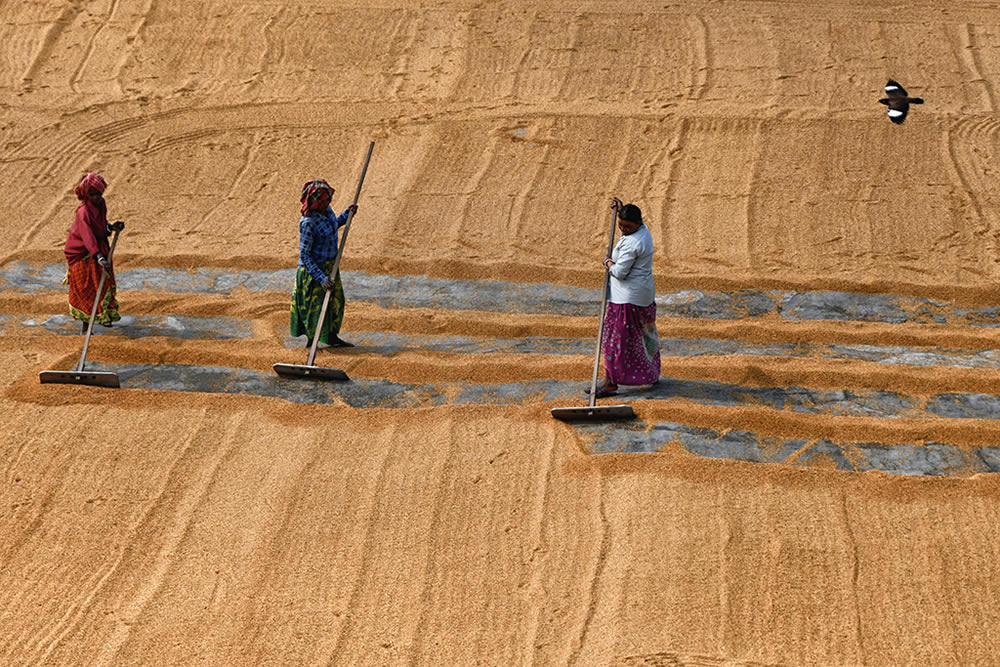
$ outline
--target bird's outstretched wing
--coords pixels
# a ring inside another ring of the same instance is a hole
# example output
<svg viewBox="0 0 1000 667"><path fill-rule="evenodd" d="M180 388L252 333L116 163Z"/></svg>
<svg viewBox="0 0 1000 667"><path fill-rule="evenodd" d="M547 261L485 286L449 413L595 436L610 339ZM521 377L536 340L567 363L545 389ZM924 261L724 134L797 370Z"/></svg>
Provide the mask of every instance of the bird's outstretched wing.
<svg viewBox="0 0 1000 667"><path fill-rule="evenodd" d="M891 107L888 110L888 115L891 121L896 124L902 124L907 116L908 109L908 105L900 109Z"/></svg>
<svg viewBox="0 0 1000 667"><path fill-rule="evenodd" d="M884 89L886 93L891 97L898 97L896 96L906 97L908 92L897 82L895 80L889 79Z"/></svg>

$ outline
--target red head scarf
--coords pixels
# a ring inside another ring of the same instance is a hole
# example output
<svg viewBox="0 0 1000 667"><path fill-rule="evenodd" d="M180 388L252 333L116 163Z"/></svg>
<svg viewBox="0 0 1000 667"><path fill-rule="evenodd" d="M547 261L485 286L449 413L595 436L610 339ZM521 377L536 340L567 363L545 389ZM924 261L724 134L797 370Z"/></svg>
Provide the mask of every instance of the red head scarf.
<svg viewBox="0 0 1000 667"><path fill-rule="evenodd" d="M300 200L302 203L301 214L306 215L312 211L323 210L330 204L335 190L323 179L319 179L308 182L304 184Z"/></svg>
<svg viewBox="0 0 1000 667"><path fill-rule="evenodd" d="M79 185L75 187L75 192L79 200L85 200L89 194L91 188L96 189L103 194L107 186L107 182L101 175L94 173L86 173Z"/></svg>

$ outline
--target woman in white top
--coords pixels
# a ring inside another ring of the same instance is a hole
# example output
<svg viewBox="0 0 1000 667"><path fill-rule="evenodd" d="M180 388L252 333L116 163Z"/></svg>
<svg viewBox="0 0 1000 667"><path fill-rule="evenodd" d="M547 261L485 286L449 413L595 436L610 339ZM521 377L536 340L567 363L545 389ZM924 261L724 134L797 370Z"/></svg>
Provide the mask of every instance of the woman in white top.
<svg viewBox="0 0 1000 667"><path fill-rule="evenodd" d="M610 275L610 297L603 330L602 345L605 363L605 376L598 389L597 397L613 395L619 385L649 385L659 382L661 365L658 334L656 328L655 286L652 272L653 244L651 234L643 222L640 208L632 204L622 205L621 201L614 197L612 205L618 212L618 226L622 234L611 255L602 262Z"/></svg>

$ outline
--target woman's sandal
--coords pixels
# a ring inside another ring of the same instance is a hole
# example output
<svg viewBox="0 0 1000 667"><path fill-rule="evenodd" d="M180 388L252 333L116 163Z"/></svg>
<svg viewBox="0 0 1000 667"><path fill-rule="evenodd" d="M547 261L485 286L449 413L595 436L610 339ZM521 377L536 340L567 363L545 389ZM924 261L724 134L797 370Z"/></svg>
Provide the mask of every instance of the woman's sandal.
<svg viewBox="0 0 1000 667"><path fill-rule="evenodd" d="M612 396L616 395L617 389L617 385L615 385L613 389L606 388L598 385L595 392L595 398L603 398ZM588 395L590 394L590 387L584 389L584 393Z"/></svg>
<svg viewBox="0 0 1000 667"><path fill-rule="evenodd" d="M330 347L340 348L344 348L355 347L354 344L339 338L339 336L333 336L330 343Z"/></svg>

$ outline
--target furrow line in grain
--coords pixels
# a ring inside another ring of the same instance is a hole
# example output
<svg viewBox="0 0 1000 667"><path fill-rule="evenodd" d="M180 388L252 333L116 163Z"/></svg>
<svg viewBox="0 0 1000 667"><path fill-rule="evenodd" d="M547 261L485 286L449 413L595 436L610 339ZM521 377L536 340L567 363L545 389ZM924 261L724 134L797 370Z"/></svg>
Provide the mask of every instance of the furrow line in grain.
<svg viewBox="0 0 1000 667"><path fill-rule="evenodd" d="M73 632L77 630L87 614L92 611L92 604L109 579L117 570L122 560L121 555L125 552L121 549L118 556L105 570L102 574L98 572L86 583L86 596L77 603L73 603L60 620L50 626L50 632L46 639L44 650L37 663L44 664L48 661L52 654ZM91 586L90 581L95 581Z"/></svg>
<svg viewBox="0 0 1000 667"><path fill-rule="evenodd" d="M16 471L25 452L31 445L30 437L26 437L18 444L16 453L7 460L5 467L5 480L9 487L16 475ZM26 432L24 435L29 436Z"/></svg>
<svg viewBox="0 0 1000 667"><path fill-rule="evenodd" d="M689 128L689 119L681 119L676 132L671 138L669 149L666 154L669 159L667 172L661 180L664 186L658 219L658 233L655 246L660 248L660 252L669 256L673 253L670 217L673 206L674 193L678 185L677 170L686 141Z"/></svg>
<svg viewBox="0 0 1000 667"><path fill-rule="evenodd" d="M269 71L273 56L275 39L272 34L273 28L280 20L287 9L286 7L278 7L277 12L268 17L264 22L261 29L261 33L264 44L257 70L253 75L249 85L251 89L257 89L261 87L264 76Z"/></svg>
<svg viewBox="0 0 1000 667"><path fill-rule="evenodd" d="M475 203L476 195L482 182L486 179L495 160L501 140L501 133L497 132L492 134L485 149L479 156L478 166L463 189L460 197L461 205L460 212L447 222L447 234L442 238L453 244L462 238L465 227L471 220L470 211Z"/></svg>
<svg viewBox="0 0 1000 667"><path fill-rule="evenodd" d="M229 130L222 127L208 127L204 128L166 137L155 142L149 147L142 150L142 154L148 156L176 146L192 144L198 140L227 133Z"/></svg>
<svg viewBox="0 0 1000 667"><path fill-rule="evenodd" d="M277 531L268 541L266 552L259 560L263 563L284 563L295 562L286 551L290 549L301 549L290 529L298 518L308 515L303 503L311 490L308 484L309 473L319 464L326 453L320 448L314 448L309 457L299 468L289 493L291 497L286 504L282 517L277 523ZM283 578L288 572L283 568L265 567L254 571L249 589L255 591L260 595L251 604L247 619L230 633L230 640L233 645L239 645L241 637L250 636L254 638L249 646L250 653L256 661L266 662L271 647L267 636L255 630L268 622L268 610L264 599L267 594L282 590Z"/></svg>
<svg viewBox="0 0 1000 667"><path fill-rule="evenodd" d="M855 639L859 656L858 664L866 664L864 645L864 636L861 617L861 599L859 586L860 560L857 539L854 533L847 506L847 495L845 490L840 493L840 510L843 526L851 553L851 584L853 592L855 619L854 619Z"/></svg>
<svg viewBox="0 0 1000 667"><path fill-rule="evenodd" d="M585 13L577 12L573 17L571 24L571 29L568 43L565 49L568 53L566 66L563 70L563 74L560 81L559 87L555 96L555 100L562 101L567 99L567 92L571 76L573 72L573 66L578 54L582 29L582 23L586 18Z"/></svg>
<svg viewBox="0 0 1000 667"><path fill-rule="evenodd" d="M531 549L528 561L530 574L528 583L525 589L525 615L531 619L525 630L521 665L537 664L535 646L545 607L545 594L543 580L547 564L548 538L546 528L546 520L549 514L552 491L552 475L556 464L557 432L550 422L545 429L548 440L547 456L545 462L537 468L536 482L539 492L535 494L535 500L531 514L531 531L526 544Z"/></svg>
<svg viewBox="0 0 1000 667"><path fill-rule="evenodd" d="M586 645L587 639L598 607L601 583L611 546L611 526L606 513L606 509L608 497L608 480L602 475L600 479L600 487L597 506L598 516L598 525L600 529L601 538L598 552L596 556L590 580L586 610L580 626L579 634L575 640L567 664L572 665L577 664Z"/></svg>
<svg viewBox="0 0 1000 667"><path fill-rule="evenodd" d="M122 94L126 90L124 70L129 61L135 57L136 50L141 44L140 35L145 29L145 27L156 0L149 0L147 6L139 15L139 21L127 35L124 41L127 47L121 49L120 55L116 63L113 78L119 90Z"/></svg>
<svg viewBox="0 0 1000 667"><path fill-rule="evenodd" d="M385 439L388 443L385 455L379 463L377 479L371 499L371 511L364 525L365 535L357 574L354 581L348 602L341 615L343 620L328 650L319 649L323 657L318 661L328 665L342 664L341 655L345 649L344 641L355 623L355 616L361 597L365 583L370 573L372 562L376 555L371 552L379 522L380 501L384 496L391 458L396 454L395 437L397 429L394 425Z"/></svg>
<svg viewBox="0 0 1000 667"><path fill-rule="evenodd" d="M444 552L442 537L443 532L442 515L445 504L445 496L451 488L450 483L454 475L457 437L455 420L448 420L448 441L442 466L437 479L437 490L432 501L433 508L428 530L429 543L422 573L422 584L419 599L419 609L410 635L404 638L402 644L411 646L407 663L414 666L420 663L425 641L428 635L429 616L432 609L432 599L436 584L435 575L439 567L436 563L437 557Z"/></svg>
<svg viewBox="0 0 1000 667"><path fill-rule="evenodd" d="M733 534L727 513L720 511L716 514L718 527L723 536L722 546L719 550L718 565L718 627L716 631L716 637L726 638L730 636L728 629L730 617L734 610L729 598L729 585L728 576L730 571L729 560L732 556L733 541ZM725 489L719 488L715 495L715 501L718 507L725 507L726 495Z"/></svg>
<svg viewBox="0 0 1000 667"><path fill-rule="evenodd" d="M510 92L504 97L516 101L521 85L522 72L528 71L527 64L532 55L532 51L529 45L524 43L525 38L530 41L531 25L538 20L539 15L537 9L528 21L523 31L521 31L521 39L512 46L512 51L515 47L520 49L520 54L516 62L511 69L511 75Z"/></svg>
<svg viewBox="0 0 1000 667"><path fill-rule="evenodd" d="M755 195L763 162L762 148L764 140L763 133L763 124L757 123L755 129L751 146L750 168L746 170L746 182L743 199L743 207L744 227L742 236L744 243L743 270L749 270L756 268L755 261L756 234L758 230L754 214L754 203Z"/></svg>
<svg viewBox="0 0 1000 667"><path fill-rule="evenodd" d="M513 259L520 254L518 249L522 247L527 243L523 236L523 229L526 223L530 225L525 218L525 214L531 200L531 194L544 176L544 168L547 164L552 151L552 146L546 142L542 147L542 153L534 162L530 175L526 176L520 189L513 199L508 219L508 229L507 234L511 241L510 255Z"/></svg>
<svg viewBox="0 0 1000 667"><path fill-rule="evenodd" d="M52 509L58 487L52 487L45 494L34 516L28 526L21 530L8 547L4 549L3 563L14 563L14 556L31 540L36 537L46 517ZM0 642L3 638L6 633L0 633ZM0 643L0 649L4 648L2 643ZM7 655L11 655L8 649ZM0 568L1 571L7 568Z"/></svg>
<svg viewBox="0 0 1000 667"><path fill-rule="evenodd" d="M113 20L120 4L121 0L112 0L108 15L106 19L91 35L88 39L84 54L74 72L71 74L69 83L72 91L78 94L80 93L79 84L82 79L83 73L87 67L93 55L97 41L101 35Z"/></svg>
<svg viewBox="0 0 1000 667"><path fill-rule="evenodd" d="M399 46L399 53L394 62L387 91L389 97L395 100L399 100L404 86L410 77L414 56L414 52L417 41L419 35L423 34L422 28L426 22L426 12L419 12L416 17L405 12L400 20L401 27L405 28L405 34L401 40L398 32L394 34L390 42L394 47Z"/></svg>
<svg viewBox="0 0 1000 667"><path fill-rule="evenodd" d="M691 51L691 82L688 88L687 99L691 101L701 100L711 85L712 71L712 52L709 29L705 19L699 15L695 15L688 18L689 33L694 46Z"/></svg>
<svg viewBox="0 0 1000 667"><path fill-rule="evenodd" d="M960 152L963 145L956 141L953 128L945 128L942 133L943 150L946 158L945 163L949 166L952 173L952 182L959 196L964 198L973 209L977 218L977 225L981 230L986 224L986 219L983 208L976 195L971 178L967 174L967 157Z"/></svg>
<svg viewBox="0 0 1000 667"><path fill-rule="evenodd" d="M92 127L81 133L96 144L104 144L114 142L137 129L147 126L151 123L188 116L193 117L186 122L198 123L200 116L210 114L215 111L221 112L227 110L226 105L213 108L194 108L186 106L147 114L117 119Z"/></svg>
<svg viewBox="0 0 1000 667"><path fill-rule="evenodd" d="M615 165L609 170L610 176L607 191L620 198L624 197L624 203L628 203L630 195L626 193L624 183L627 178L627 166L632 155L632 144L624 140L615 144L616 151L614 155ZM607 217L602 215L592 223L596 231L595 238L601 238L603 242L600 246L602 252L606 251ZM634 119L629 119L622 131L622 137L629 138L635 134L638 121ZM601 209L607 211L602 204Z"/></svg>
<svg viewBox="0 0 1000 667"><path fill-rule="evenodd" d="M231 417L235 421L225 428L224 433L207 462L208 470L196 480L174 478L177 474L185 472L188 465L194 465L198 461L184 462L199 436L204 431L208 415L205 409L196 431L187 439L180 455L165 480L164 486L136 526L137 534L158 507L166 511L172 510L173 515L158 538L160 544L153 556L150 571L141 577L141 583L133 590L129 599L123 602L112 635L101 648L96 664L111 664L130 636L131 626L137 622L142 613L166 581L168 571L173 565L177 550L189 532L194 515L214 483L220 467L231 454L236 434L245 417L241 414ZM163 500L171 484L171 479L178 487L176 500ZM120 554L119 563L131 549L126 548ZM199 465L189 472L197 475ZM147 558L146 554L135 554L140 558Z"/></svg>
<svg viewBox="0 0 1000 667"><path fill-rule="evenodd" d="M150 18L159 4L160 0L149 0L145 10L142 14L139 22L131 35L134 39L134 44L140 46L143 41L143 36L148 26Z"/></svg>
<svg viewBox="0 0 1000 667"><path fill-rule="evenodd" d="M188 235L195 233L201 226L203 222L214 222L213 217L220 208L227 207L237 198L237 188L241 186L241 182L248 174L259 152L260 136L258 132L254 132L242 153L240 166L236 173L226 194L215 199L215 203L203 214L194 216L194 222L184 233Z"/></svg>
<svg viewBox="0 0 1000 667"><path fill-rule="evenodd" d="M31 88L33 81L41 69L51 58L57 43L69 25L71 25L83 10L84 0L72 0L61 12L56 20L50 23L38 51L34 55L28 68L22 76L22 91Z"/></svg>
<svg viewBox="0 0 1000 667"><path fill-rule="evenodd" d="M975 27L970 23L966 23L963 37L963 48L968 54L968 60L970 64L970 68L976 77L973 82L982 83L987 99L990 112L996 112L998 108L995 92L993 87L985 73L980 52L975 33Z"/></svg>

